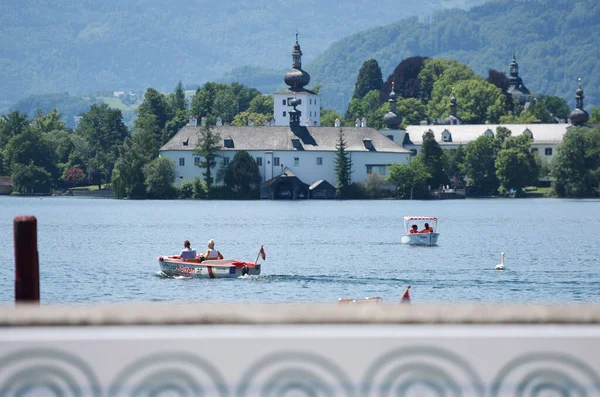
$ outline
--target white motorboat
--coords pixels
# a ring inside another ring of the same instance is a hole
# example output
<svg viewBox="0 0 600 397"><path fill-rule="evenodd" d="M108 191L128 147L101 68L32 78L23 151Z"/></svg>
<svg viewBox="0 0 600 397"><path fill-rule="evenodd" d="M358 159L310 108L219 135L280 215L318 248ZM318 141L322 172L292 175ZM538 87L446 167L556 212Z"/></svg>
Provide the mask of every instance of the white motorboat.
<svg viewBox="0 0 600 397"><path fill-rule="evenodd" d="M439 234L437 230L437 226L438 221L437 217L417 216L405 216L404 221L405 233L402 239L403 244L431 246L437 245ZM415 224L417 228L413 228Z"/></svg>

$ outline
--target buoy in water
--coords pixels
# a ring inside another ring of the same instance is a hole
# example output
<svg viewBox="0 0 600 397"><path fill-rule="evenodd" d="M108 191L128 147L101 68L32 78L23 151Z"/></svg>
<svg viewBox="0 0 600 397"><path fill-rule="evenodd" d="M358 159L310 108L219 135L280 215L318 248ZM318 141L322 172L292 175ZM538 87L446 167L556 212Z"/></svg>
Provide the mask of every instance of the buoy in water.
<svg viewBox="0 0 600 397"><path fill-rule="evenodd" d="M501 263L496 265L495 268L495 270L503 270L505 269L504 258L504 252L502 252L501 255Z"/></svg>

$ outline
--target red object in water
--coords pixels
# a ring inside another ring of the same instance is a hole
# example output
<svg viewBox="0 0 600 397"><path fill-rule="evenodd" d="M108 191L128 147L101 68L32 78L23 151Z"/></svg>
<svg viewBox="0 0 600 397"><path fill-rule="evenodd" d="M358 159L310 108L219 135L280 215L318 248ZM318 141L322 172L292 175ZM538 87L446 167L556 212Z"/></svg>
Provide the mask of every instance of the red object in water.
<svg viewBox="0 0 600 397"><path fill-rule="evenodd" d="M14 220L14 238L15 260L15 302L21 302L25 301L34 302L39 302L40 298L39 279L39 262L37 244L37 219L33 216L17 216Z"/></svg>

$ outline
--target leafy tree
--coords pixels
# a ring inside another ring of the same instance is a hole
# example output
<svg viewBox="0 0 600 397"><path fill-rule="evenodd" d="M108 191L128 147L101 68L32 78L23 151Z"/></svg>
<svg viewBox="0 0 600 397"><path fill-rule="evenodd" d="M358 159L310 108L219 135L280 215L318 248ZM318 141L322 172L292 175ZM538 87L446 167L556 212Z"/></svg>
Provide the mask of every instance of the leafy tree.
<svg viewBox="0 0 600 397"><path fill-rule="evenodd" d="M7 115L2 115L0 119L0 149L4 148L8 141L12 138L20 134L29 127L28 117L26 113L22 113L17 110L12 112Z"/></svg>
<svg viewBox="0 0 600 397"><path fill-rule="evenodd" d="M258 113L267 116L269 120L273 118L274 108L273 95L256 95L251 101L249 105L248 111L251 113Z"/></svg>
<svg viewBox="0 0 600 397"><path fill-rule="evenodd" d="M145 183L148 197L154 199L171 199L176 197L177 191L174 185L176 174L175 164L173 160L165 157L158 157L146 164L143 168L143 172L145 179Z"/></svg>
<svg viewBox="0 0 600 397"><path fill-rule="evenodd" d="M495 163L498 147L497 143L494 138L487 136L480 136L465 147L465 154L463 166L464 171L467 177L467 185L471 187L474 194L485 195L495 194L499 186L499 182L496 174Z"/></svg>
<svg viewBox="0 0 600 397"><path fill-rule="evenodd" d="M344 121L343 116L342 116L334 110L332 109L326 108L322 108L320 114L320 120L321 126L335 126L335 120L338 119L340 120L340 125L344 125Z"/></svg>
<svg viewBox="0 0 600 397"><path fill-rule="evenodd" d="M231 125L236 126L247 126L249 121L251 121L255 125L259 126L264 124L270 121L269 117L259 113L253 113L246 111L237 114L231 123Z"/></svg>
<svg viewBox="0 0 600 397"><path fill-rule="evenodd" d="M349 152L347 152L347 143L345 139L345 135L341 126L338 131L338 142L336 145L335 170L337 181L336 189L338 198L349 198L349 188L351 179L352 167L352 160Z"/></svg>
<svg viewBox="0 0 600 397"><path fill-rule="evenodd" d="M427 119L426 108L419 99L411 98L400 98L397 102L397 110L398 114L402 116L404 125L419 125L421 121Z"/></svg>
<svg viewBox="0 0 600 397"><path fill-rule="evenodd" d="M152 88L148 88L145 93L143 102L138 108L138 119L143 119L147 116L154 116L156 124L159 130L163 130L167 122L171 119L174 112L169 105L169 102L165 95ZM136 129L137 127L137 120L136 122Z"/></svg>
<svg viewBox="0 0 600 397"><path fill-rule="evenodd" d="M386 182L396 185L396 192L399 198L423 198L426 194L426 181L432 177L427 171L426 167L419 161L414 160L407 164L393 164L390 168L390 172Z"/></svg>
<svg viewBox="0 0 600 397"><path fill-rule="evenodd" d="M600 106L597 106L591 109L589 121L592 124L596 124L600 123Z"/></svg>
<svg viewBox="0 0 600 397"><path fill-rule="evenodd" d="M430 176L426 181L427 184L435 187L443 184L447 184L448 180L444 168L445 164L444 151L436 141L432 130L428 130L423 135L423 141L420 153L414 161L421 162Z"/></svg>
<svg viewBox="0 0 600 397"><path fill-rule="evenodd" d="M257 163L251 155L247 152L242 150L235 154L230 164L226 168L224 177L224 181L227 186L234 190L241 192L243 197L248 197L248 196L252 189L261 183L262 179Z"/></svg>
<svg viewBox="0 0 600 397"><path fill-rule="evenodd" d="M56 166L55 153L49 141L38 131L32 128L26 128L18 135L10 139L7 144L4 153L5 169L14 174L18 165L32 165L42 169L54 178L58 178L58 170ZM27 172L30 173L38 169L29 167Z"/></svg>
<svg viewBox="0 0 600 397"><path fill-rule="evenodd" d="M556 117L560 119L566 120L570 114L571 110L567 102L562 98L556 96L548 95L541 95L537 97L537 102L542 104L546 110L551 114L549 115ZM552 117L548 122L556 122Z"/></svg>
<svg viewBox="0 0 600 397"><path fill-rule="evenodd" d="M459 145L459 146L456 150L446 154L446 158L445 160L446 164L445 171L446 169L446 174L452 185L456 187L463 187L466 176L463 165L465 158L465 148L463 145Z"/></svg>
<svg viewBox="0 0 600 397"><path fill-rule="evenodd" d="M15 163L13 167L12 179L13 183L13 188L16 192L24 194L45 193L49 193L52 185L52 175L43 168L36 166L32 161L29 164Z"/></svg>
<svg viewBox="0 0 600 397"><path fill-rule="evenodd" d="M188 123L189 119L189 112L184 109L178 109L174 117L167 122L164 128L161 142L164 146L170 139L174 137L176 133Z"/></svg>
<svg viewBox="0 0 600 397"><path fill-rule="evenodd" d="M44 114L42 109L37 109L37 116L33 122L34 127L38 129L40 132L48 134L57 131L67 131L66 124L60 119L61 115L54 107L48 114Z"/></svg>
<svg viewBox="0 0 600 397"><path fill-rule="evenodd" d="M385 178L378 173L374 172L367 176L364 186L366 190L369 197L377 198L381 196L383 188L384 188Z"/></svg>
<svg viewBox="0 0 600 397"><path fill-rule="evenodd" d="M395 93L404 98L420 98L420 84L419 75L428 57L415 56L404 59L397 65L392 74L388 77L381 90L381 98L382 102L387 100L391 91L392 85L394 81Z"/></svg>
<svg viewBox="0 0 600 397"><path fill-rule="evenodd" d="M194 187L193 182L189 181L183 181L179 190L178 198L181 199L187 199L192 198L194 190Z"/></svg>
<svg viewBox="0 0 600 397"><path fill-rule="evenodd" d="M376 59L370 59L365 61L359 71L352 98L360 100L366 96L369 92L374 90L378 91L381 90L383 83L381 70Z"/></svg>
<svg viewBox="0 0 600 397"><path fill-rule="evenodd" d="M253 99L258 96L261 96L261 94L257 89L249 87L243 84L237 82L233 82L229 87L225 86L225 90L231 93L235 99L236 105L236 111L232 117L237 113L242 112L248 110Z"/></svg>
<svg viewBox="0 0 600 397"><path fill-rule="evenodd" d="M434 85L441 79L438 90L442 96L447 95L449 98L453 85L459 81L471 79L475 77L473 70L466 65L455 60L454 59L429 59L425 60L424 66L419 74L421 98L426 105L434 94Z"/></svg>
<svg viewBox="0 0 600 397"><path fill-rule="evenodd" d="M83 116L76 130L76 134L82 137L89 143L89 147L91 151L87 160L95 159L94 170L99 172L105 176L105 181L108 182L113 168L119 153L119 148L129 135L129 131L122 121L122 114L120 110L110 108L105 104L100 105L94 104L90 108L89 112ZM91 164L88 160L87 168L90 168Z"/></svg>
<svg viewBox="0 0 600 397"><path fill-rule="evenodd" d="M595 197L600 196L600 128L590 129L583 127L573 127L568 129L559 147L558 152L552 164L552 174L556 180L553 183L553 189L556 194L561 197Z"/></svg>
<svg viewBox="0 0 600 397"><path fill-rule="evenodd" d="M530 150L532 140L524 134L516 137L509 137L503 142L502 147L498 154L495 162L496 174L500 183L500 192L503 193L511 191L515 191L515 196L519 196L523 195L523 188L537 183L540 169L534 155Z"/></svg>
<svg viewBox="0 0 600 397"><path fill-rule="evenodd" d="M382 122L382 118L385 113L380 107L379 100L379 91L372 90L363 97L365 98L359 99L353 98L350 103L345 118L347 125L353 126L356 118L362 119L364 116L370 124L378 121ZM378 117L380 113L382 117ZM383 105L387 107L387 104Z"/></svg>
<svg viewBox="0 0 600 397"><path fill-rule="evenodd" d="M66 171L63 179L67 185L72 186L79 186L86 182L86 175L84 171L80 168L73 168Z"/></svg>
<svg viewBox="0 0 600 397"><path fill-rule="evenodd" d="M508 93L509 84L509 80L505 72L500 72L493 69L489 69L488 74L487 82L495 86L500 89L505 97L505 104L504 113L507 114L515 111L514 107L517 102L514 100L512 95Z"/></svg>
<svg viewBox="0 0 600 397"><path fill-rule="evenodd" d="M48 114L52 113L53 108L59 114L69 128L75 128L74 116L82 114L88 111L91 103L94 103L94 98L87 99L77 96L71 96L67 93L53 93L45 94L31 95L16 102L11 108L30 115L35 115L39 111ZM51 131L50 129L43 132ZM39 89L35 91L39 92Z"/></svg>
<svg viewBox="0 0 600 397"><path fill-rule="evenodd" d="M482 124L487 121L492 122L498 122L504 111L506 97L502 94L501 90L481 78L455 81L451 85L448 79L440 78L434 85L431 98L428 104L428 116L433 119L448 117L450 111L449 106L451 95L454 90L458 105L458 117L466 124Z"/></svg>
<svg viewBox="0 0 600 397"><path fill-rule="evenodd" d="M221 117L223 122L230 123L238 112L238 104L237 100L235 96L231 91L227 90L220 90L216 93L213 105L213 110L212 114L216 117Z"/></svg>
<svg viewBox="0 0 600 397"><path fill-rule="evenodd" d="M175 113L178 111L186 111L186 101L183 86L180 80L178 84L175 89L175 90L169 97L169 104L173 113Z"/></svg>
<svg viewBox="0 0 600 397"><path fill-rule="evenodd" d="M213 178L211 169L215 167L218 154L221 148L221 138L219 133L212 130L211 126L208 125L201 127L197 144L193 152L194 155L201 156L201 160L198 165L200 168L204 168L205 170L203 174L208 194L210 193L213 183Z"/></svg>

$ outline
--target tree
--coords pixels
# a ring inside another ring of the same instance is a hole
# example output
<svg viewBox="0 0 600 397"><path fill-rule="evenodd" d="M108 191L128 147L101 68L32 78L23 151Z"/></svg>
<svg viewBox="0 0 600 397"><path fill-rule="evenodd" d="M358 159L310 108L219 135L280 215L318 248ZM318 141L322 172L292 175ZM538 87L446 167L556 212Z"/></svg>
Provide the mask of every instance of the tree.
<svg viewBox="0 0 600 397"><path fill-rule="evenodd" d="M421 162L430 176L426 182L429 185L434 187L447 184L448 180L444 170L445 162L444 154L443 150L437 142L432 130L428 130L423 135L423 141L420 153L414 161Z"/></svg>
<svg viewBox="0 0 600 397"><path fill-rule="evenodd" d="M421 198L425 196L426 188L426 182L431 176L427 171L426 167L419 161L414 160L407 164L393 164L390 168L390 172L386 182L393 183L396 187L396 193L399 198Z"/></svg>
<svg viewBox="0 0 600 397"><path fill-rule="evenodd" d="M500 183L500 192L505 193L510 191L514 191L516 196L522 196L524 187L536 184L539 176L539 166L536 161L535 156L530 150L532 141L526 134L514 137L509 137L503 142L502 147L498 154L495 162L496 174Z"/></svg>
<svg viewBox="0 0 600 397"><path fill-rule="evenodd" d="M472 188L473 194L486 195L491 195L495 194L499 186L499 182L496 173L495 164L496 156L498 149L496 140L489 136L480 136L465 147L465 156L463 166L464 171L467 177L467 185Z"/></svg>
<svg viewBox="0 0 600 397"><path fill-rule="evenodd" d="M152 88L148 88L144 96L144 99L142 103L138 108L138 118L143 118L146 116L150 115L154 116L159 130L163 130L167 121L171 119L174 112L169 105L169 103L165 95Z"/></svg>
<svg viewBox="0 0 600 397"><path fill-rule="evenodd" d="M204 168L205 170L203 174L207 192L210 193L214 180L211 170L216 164L216 160L221 147L221 138L219 133L214 133L210 125L206 125L201 128L197 144L193 152L194 155L201 156L202 158L198 165L200 168Z"/></svg>
<svg viewBox="0 0 600 397"><path fill-rule="evenodd" d="M120 110L116 109L112 109L105 104L100 105L94 104L90 108L89 112L83 115L75 132L87 141L91 150L90 157L85 159L87 168L92 168L104 176L104 181L109 182L112 171L119 154L119 149L125 140L129 136L129 132L122 120L122 114ZM93 168L90 160L94 159Z"/></svg>
<svg viewBox="0 0 600 397"><path fill-rule="evenodd" d="M336 146L335 169L337 181L336 189L338 198L348 198L349 194L349 188L351 180L352 166L352 160L349 152L347 152L347 143L345 139L345 135L341 126L338 131L338 142Z"/></svg>
<svg viewBox="0 0 600 397"><path fill-rule="evenodd" d="M166 123L162 134L162 138L161 142L164 146L176 133L188 123L189 119L189 113L186 109L181 110L181 109L176 112L175 116Z"/></svg>
<svg viewBox="0 0 600 397"><path fill-rule="evenodd" d="M220 90L216 93L213 105L213 110L212 114L216 117L220 117L223 122L230 123L238 112L238 104L237 100L235 96L231 91L227 90Z"/></svg>
<svg viewBox="0 0 600 397"><path fill-rule="evenodd" d="M154 199L171 199L176 197L177 191L174 185L176 174L175 164L173 160L163 157L158 157L146 164L143 168L143 172L145 179L145 183L148 197Z"/></svg>
<svg viewBox="0 0 600 397"><path fill-rule="evenodd" d="M49 193L52 185L52 178L51 174L41 167L36 166L32 161L28 164L15 163L13 167L12 179L13 183L13 188L16 192L25 194L44 193Z"/></svg>
<svg viewBox="0 0 600 397"><path fill-rule="evenodd" d="M55 155L53 148L48 139L44 137L42 133L32 128L25 128L22 133L11 138L8 142L5 149L4 154L5 169L13 174L15 172L17 165L32 165L42 169L47 172L54 179L58 177L58 170L56 166ZM33 172L34 168L30 168L27 170Z"/></svg>
<svg viewBox="0 0 600 397"><path fill-rule="evenodd" d="M600 106L597 106L591 109L589 121L592 124L596 124L600 123Z"/></svg>
<svg viewBox="0 0 600 397"><path fill-rule="evenodd" d="M29 128L29 124L28 117L26 113L22 113L17 110L12 112L7 115L2 115L0 119L0 149L4 148L9 140L14 137L21 134L25 130Z"/></svg>
<svg viewBox="0 0 600 397"><path fill-rule="evenodd" d="M375 90L377 91L381 90L383 83L381 70L376 59L370 59L365 61L359 70L354 92L352 99L362 99L371 91Z"/></svg>
<svg viewBox="0 0 600 397"><path fill-rule="evenodd" d="M338 119L340 120L340 125L344 125L344 121L342 116L334 110L329 108L323 108L321 109L320 118L320 124L323 126L335 126L335 120Z"/></svg>
<svg viewBox="0 0 600 397"><path fill-rule="evenodd" d="M563 142L560 144L557 155L553 161L551 168L552 176L556 179L553 183L553 189L556 194L561 197L596 197L600 196L600 128L590 129L583 127L574 127L569 129L563 138Z"/></svg>
<svg viewBox="0 0 600 397"><path fill-rule="evenodd" d="M376 128L377 122L383 123L383 116L387 111L388 107L384 108L387 110L380 109L379 98L379 91L372 90L361 99L353 98L350 103L346 114L344 118L349 125L354 125L355 119L357 118L361 119L366 118L370 125ZM387 104L383 104L382 106L387 106Z"/></svg>
<svg viewBox="0 0 600 397"><path fill-rule="evenodd" d="M247 126L250 121L255 125L263 125L271 120L269 117L259 113L253 113L246 111L237 114L231 123L231 125L236 126Z"/></svg>
<svg viewBox="0 0 600 397"><path fill-rule="evenodd" d="M54 107L48 114L44 114L42 109L37 109L37 117L33 121L34 128L37 128L40 132L48 134L57 131L67 131L66 125L61 119L61 114Z"/></svg>
<svg viewBox="0 0 600 397"><path fill-rule="evenodd" d="M431 119L446 118L450 112L449 104L452 93L454 92L458 105L458 117L466 124L482 124L487 121L492 122L498 122L500 118L504 113L505 103L505 98L500 89L489 83L480 77L471 79L452 82L445 78L441 78L434 83L432 94L428 106L428 115Z"/></svg>
<svg viewBox="0 0 600 397"><path fill-rule="evenodd" d="M248 111L252 113L258 113L267 116L269 120L273 118L274 110L274 104L272 95L256 95L251 101L249 105Z"/></svg>
<svg viewBox="0 0 600 397"><path fill-rule="evenodd" d="M398 114L402 116L404 125L419 125L421 121L427 119L426 111L425 107L420 100L413 98L400 98L397 102L397 108Z"/></svg>
<svg viewBox="0 0 600 397"><path fill-rule="evenodd" d="M175 89L175 90L169 97L169 104L173 113L175 113L178 111L186 111L186 102L184 89L181 80L178 84Z"/></svg>
<svg viewBox="0 0 600 397"><path fill-rule="evenodd" d="M459 145L457 149L446 154L446 166L445 168L446 174L451 183L452 186L459 187L464 187L464 184L466 176L463 165L465 157L465 148L463 145Z"/></svg>
<svg viewBox="0 0 600 397"><path fill-rule="evenodd" d="M73 168L66 171L63 179L64 179L65 183L70 186L78 186L83 184L86 180L86 175L84 171L80 168Z"/></svg>
<svg viewBox="0 0 600 397"><path fill-rule="evenodd" d="M234 190L241 192L243 197L247 198L252 189L261 183L262 179L257 163L251 155L247 152L242 150L235 154L231 162L225 169L224 181L227 186Z"/></svg>
<svg viewBox="0 0 600 397"><path fill-rule="evenodd" d="M434 85L438 80L444 80L440 85L446 87L450 87L450 90L445 89L444 93L448 92L448 98L452 86L458 81L471 79L475 77L473 70L466 65L455 60L439 58L441 59L429 59L425 60L424 66L419 74L421 98L424 104L428 103L432 96Z"/></svg>
<svg viewBox="0 0 600 397"><path fill-rule="evenodd" d="M391 75L389 75L381 90L381 101L384 102L388 99L392 86L392 82L394 82L395 92L397 94L403 98L420 98L420 84L419 75L428 57L415 56L404 59L398 64Z"/></svg>
<svg viewBox="0 0 600 397"><path fill-rule="evenodd" d="M385 181L385 178L376 172L372 172L372 173L368 175L364 185L367 193L370 197L376 198L381 196Z"/></svg>

